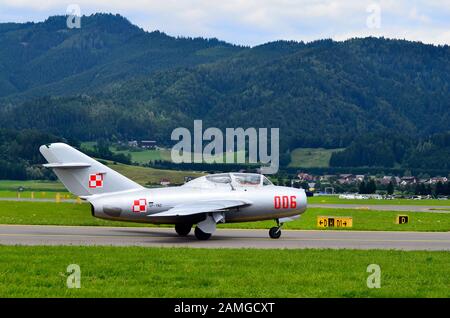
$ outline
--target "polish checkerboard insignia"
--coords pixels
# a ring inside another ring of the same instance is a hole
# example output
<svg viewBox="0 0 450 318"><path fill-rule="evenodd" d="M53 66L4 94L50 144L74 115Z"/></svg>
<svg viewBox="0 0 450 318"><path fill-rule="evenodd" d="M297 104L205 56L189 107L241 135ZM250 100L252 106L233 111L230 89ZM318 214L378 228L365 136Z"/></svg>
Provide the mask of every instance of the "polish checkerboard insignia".
<svg viewBox="0 0 450 318"><path fill-rule="evenodd" d="M99 188L103 187L103 174L98 173L96 174L90 174L89 177L89 188Z"/></svg>
<svg viewBox="0 0 450 318"><path fill-rule="evenodd" d="M134 200L132 211L136 213L148 212L147 211L147 200L145 199L137 199L139 200Z"/></svg>

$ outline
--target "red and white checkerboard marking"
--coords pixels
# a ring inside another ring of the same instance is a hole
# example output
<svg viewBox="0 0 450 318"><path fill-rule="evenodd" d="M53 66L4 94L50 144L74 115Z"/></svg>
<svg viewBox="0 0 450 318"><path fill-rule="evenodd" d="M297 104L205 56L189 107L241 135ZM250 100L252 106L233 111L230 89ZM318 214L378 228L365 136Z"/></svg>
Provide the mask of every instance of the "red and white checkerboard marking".
<svg viewBox="0 0 450 318"><path fill-rule="evenodd" d="M137 199L139 200L134 200L133 207L132 206L132 211L136 213L140 213L147 212L147 200L145 199Z"/></svg>
<svg viewBox="0 0 450 318"><path fill-rule="evenodd" d="M90 174L89 177L89 188L99 188L103 187L103 174L98 173L96 174Z"/></svg>

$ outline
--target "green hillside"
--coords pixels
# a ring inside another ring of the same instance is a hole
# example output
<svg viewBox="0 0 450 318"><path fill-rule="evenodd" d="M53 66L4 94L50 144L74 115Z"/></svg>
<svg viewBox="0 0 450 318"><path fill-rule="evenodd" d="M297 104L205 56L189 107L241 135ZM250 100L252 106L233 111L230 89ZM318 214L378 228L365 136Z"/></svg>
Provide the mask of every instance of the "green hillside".
<svg viewBox="0 0 450 318"><path fill-rule="evenodd" d="M317 167L329 167L330 158L333 152L338 152L344 149L335 149L313 148L296 148L291 153L291 161L288 167L300 167L304 168Z"/></svg>
<svg viewBox="0 0 450 318"><path fill-rule="evenodd" d="M142 164L146 164L150 162L151 161L160 160L171 161L170 150L166 149L149 149L147 150L134 151L118 150L112 150L117 153L130 154L132 162L134 162Z"/></svg>
<svg viewBox="0 0 450 318"><path fill-rule="evenodd" d="M159 183L162 178L169 179L171 183L180 184L184 184L184 176L197 177L201 176L205 174L199 172L170 170L156 169L144 167L127 165L121 164L111 164L110 162L109 167L124 175L133 180L143 185L159 184Z"/></svg>
<svg viewBox="0 0 450 318"><path fill-rule="evenodd" d="M130 155L131 159L131 162L142 164L146 164L150 162L148 161L160 160L171 161L170 149L161 148L157 149L142 149L138 148L134 149L132 148L124 150L119 150L117 146L111 146L110 149L113 153L118 154ZM83 142L80 146L84 149L94 150L95 148L96 142Z"/></svg>
<svg viewBox="0 0 450 318"><path fill-rule="evenodd" d="M96 14L82 17L83 28L67 29L65 16L54 16L41 23L12 23L0 24L0 96L14 96L18 98L27 98L39 95L77 94L102 90L111 90L116 88L118 83L135 76L148 74L156 71L214 61L240 48L217 40L172 38L158 31L148 33L132 24L125 18L119 15L105 14Z"/></svg>

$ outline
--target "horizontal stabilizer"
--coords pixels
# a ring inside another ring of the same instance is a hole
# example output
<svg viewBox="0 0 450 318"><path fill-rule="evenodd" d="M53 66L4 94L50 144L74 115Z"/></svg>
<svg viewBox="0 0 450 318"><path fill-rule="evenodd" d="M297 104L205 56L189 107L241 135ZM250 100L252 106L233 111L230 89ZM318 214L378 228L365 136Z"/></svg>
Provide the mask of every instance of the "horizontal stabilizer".
<svg viewBox="0 0 450 318"><path fill-rule="evenodd" d="M203 213L222 211L231 209L250 205L250 203L242 200L212 200L210 201L206 201L198 202L190 204L184 204L176 206L166 211L150 215L149 217L186 216Z"/></svg>
<svg viewBox="0 0 450 318"><path fill-rule="evenodd" d="M91 166L91 164L85 163L50 163L42 165L47 168L56 168L65 169L82 168L86 168Z"/></svg>

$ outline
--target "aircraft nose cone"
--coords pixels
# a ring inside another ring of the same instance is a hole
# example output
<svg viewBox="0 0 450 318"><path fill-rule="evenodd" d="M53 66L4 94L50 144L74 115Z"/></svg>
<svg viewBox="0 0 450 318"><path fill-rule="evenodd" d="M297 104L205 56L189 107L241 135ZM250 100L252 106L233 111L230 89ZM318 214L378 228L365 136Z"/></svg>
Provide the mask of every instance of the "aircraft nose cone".
<svg viewBox="0 0 450 318"><path fill-rule="evenodd" d="M307 198L306 193L304 189L299 189L295 192L297 192L297 203L299 206L299 208L306 208L307 204Z"/></svg>

